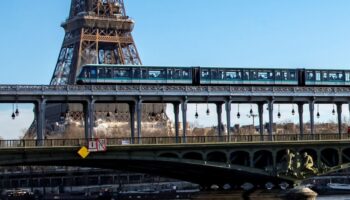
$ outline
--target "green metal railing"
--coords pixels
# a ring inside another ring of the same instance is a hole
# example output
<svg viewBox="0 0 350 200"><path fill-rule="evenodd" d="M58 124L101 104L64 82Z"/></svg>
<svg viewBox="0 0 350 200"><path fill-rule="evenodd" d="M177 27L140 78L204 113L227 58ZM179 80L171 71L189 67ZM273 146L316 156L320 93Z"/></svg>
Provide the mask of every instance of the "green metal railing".
<svg viewBox="0 0 350 200"><path fill-rule="evenodd" d="M313 134L315 135L308 134L304 135L294 134L282 134L280 135L243 135L221 136L199 136L177 137L155 137L129 138L106 138L106 142L107 146L134 145L163 145L190 144L213 143L251 143L282 142L305 141L325 141L350 140L350 134ZM0 148L18 148L45 147L73 147L88 146L88 140L84 139L47 139L45 140L0 140Z"/></svg>

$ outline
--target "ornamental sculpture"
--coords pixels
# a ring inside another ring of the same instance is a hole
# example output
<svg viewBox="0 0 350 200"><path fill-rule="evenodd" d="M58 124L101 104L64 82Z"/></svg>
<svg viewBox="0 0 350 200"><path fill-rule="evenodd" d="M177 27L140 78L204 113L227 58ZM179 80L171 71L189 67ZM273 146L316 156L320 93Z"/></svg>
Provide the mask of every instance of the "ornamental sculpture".
<svg viewBox="0 0 350 200"><path fill-rule="evenodd" d="M281 176L288 176L300 179L303 179L309 176L317 174L320 170L315 167L314 158L306 152L305 151L302 155L298 152L294 153L287 149L285 154L281 159L280 163L278 163L277 168L277 174Z"/></svg>

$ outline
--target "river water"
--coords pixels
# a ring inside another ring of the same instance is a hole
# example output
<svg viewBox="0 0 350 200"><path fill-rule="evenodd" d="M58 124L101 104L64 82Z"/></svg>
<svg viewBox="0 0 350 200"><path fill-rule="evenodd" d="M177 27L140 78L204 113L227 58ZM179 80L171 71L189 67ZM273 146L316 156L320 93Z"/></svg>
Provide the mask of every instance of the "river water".
<svg viewBox="0 0 350 200"><path fill-rule="evenodd" d="M279 197L281 193L276 191L277 192L268 192L262 191L264 192L256 192L249 195L249 197L243 197L242 193L234 192L233 193L229 192L207 192L201 193L190 199L192 199L197 200L195 199L204 200L285 200L280 197ZM350 195L329 195L325 196L321 195L316 198L316 200L350 200Z"/></svg>

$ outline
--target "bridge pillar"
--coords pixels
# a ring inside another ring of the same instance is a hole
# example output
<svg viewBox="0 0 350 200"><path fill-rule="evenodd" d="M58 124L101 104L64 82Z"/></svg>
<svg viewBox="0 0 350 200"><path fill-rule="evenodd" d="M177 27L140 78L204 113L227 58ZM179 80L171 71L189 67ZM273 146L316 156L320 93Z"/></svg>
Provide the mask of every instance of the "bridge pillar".
<svg viewBox="0 0 350 200"><path fill-rule="evenodd" d="M137 120L137 132L138 142L140 145L142 134L141 130L142 124L142 100L140 96L136 103Z"/></svg>
<svg viewBox="0 0 350 200"><path fill-rule="evenodd" d="M263 109L264 103L258 103L258 107L259 121L259 130L261 137L261 141L265 140L264 139L263 137L264 131L263 116Z"/></svg>
<svg viewBox="0 0 350 200"><path fill-rule="evenodd" d="M42 140L45 139L46 125L45 117L46 109L46 99L43 98L37 102L35 112L36 110L37 125L37 141L39 141L39 144L42 144Z"/></svg>
<svg viewBox="0 0 350 200"><path fill-rule="evenodd" d="M187 100L186 100L182 102L182 110L183 126L183 141L181 142L186 143L187 139L186 141L187 129Z"/></svg>
<svg viewBox="0 0 350 200"><path fill-rule="evenodd" d="M298 106L299 122L300 136L302 138L304 134L304 126L303 117L303 113L304 109L303 108L304 104L303 103L299 103L297 104Z"/></svg>
<svg viewBox="0 0 350 200"><path fill-rule="evenodd" d="M231 141L231 136L230 138L231 133L230 128L231 130L231 103L233 102L229 101L228 101L224 104L226 104L226 112L227 128L227 133L228 141Z"/></svg>
<svg viewBox="0 0 350 200"><path fill-rule="evenodd" d="M136 105L133 101L132 103L129 103L129 108L130 118L130 122L131 136L130 134L131 140L131 144L134 144L135 142L135 115Z"/></svg>
<svg viewBox="0 0 350 200"><path fill-rule="evenodd" d="M174 119L175 117L174 121L175 119L175 137L176 143L179 143L179 103L173 103L174 109L174 116L175 114Z"/></svg>
<svg viewBox="0 0 350 200"><path fill-rule="evenodd" d="M94 118L95 102L96 101L92 99L83 104L84 107L85 123L85 139L92 139L93 137L93 131L95 119Z"/></svg>
<svg viewBox="0 0 350 200"><path fill-rule="evenodd" d="M337 110L338 124L338 130L339 138L341 138L342 132L342 117L341 119L342 115L342 103L337 103L336 106L337 106Z"/></svg>
<svg viewBox="0 0 350 200"><path fill-rule="evenodd" d="M311 135L314 135L315 132L314 127L314 107L315 101L313 100L314 101L310 101L309 104L310 120L310 127Z"/></svg>
<svg viewBox="0 0 350 200"><path fill-rule="evenodd" d="M269 115L269 140L272 141L273 141L273 107L274 101L269 101L268 105Z"/></svg>
<svg viewBox="0 0 350 200"><path fill-rule="evenodd" d="M217 126L218 130L218 135L220 139L222 135L222 105L224 104L220 103L217 103L216 106L217 112L218 128Z"/></svg>

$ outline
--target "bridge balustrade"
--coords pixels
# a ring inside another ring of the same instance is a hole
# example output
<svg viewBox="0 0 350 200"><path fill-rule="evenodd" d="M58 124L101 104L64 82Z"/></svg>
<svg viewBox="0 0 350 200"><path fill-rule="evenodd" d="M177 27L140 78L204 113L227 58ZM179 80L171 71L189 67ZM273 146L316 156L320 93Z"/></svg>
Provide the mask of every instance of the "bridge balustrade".
<svg viewBox="0 0 350 200"><path fill-rule="evenodd" d="M175 137L150 137L136 138L132 145L132 138L107 138L107 146L134 145L165 145L169 144L174 145L179 144L223 143L241 143L258 142L262 143L267 142L280 142L303 141L315 141L346 140L350 140L350 134L343 134L341 135L332 133L330 134L307 134L303 135L295 134L287 134L273 135L273 141L268 140L270 136L268 135L264 135L262 136L258 134L254 135L242 135L220 136L186 136L186 143L184 141L182 137L177 138ZM0 148L34 148L39 147L43 148L48 147L73 147L88 146L86 139L48 139L44 140L0 140Z"/></svg>

